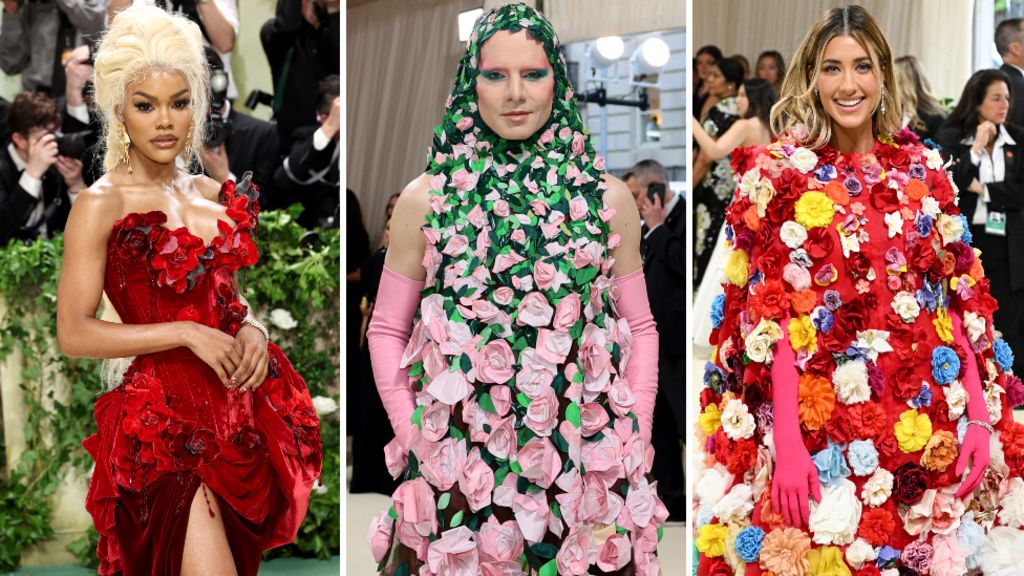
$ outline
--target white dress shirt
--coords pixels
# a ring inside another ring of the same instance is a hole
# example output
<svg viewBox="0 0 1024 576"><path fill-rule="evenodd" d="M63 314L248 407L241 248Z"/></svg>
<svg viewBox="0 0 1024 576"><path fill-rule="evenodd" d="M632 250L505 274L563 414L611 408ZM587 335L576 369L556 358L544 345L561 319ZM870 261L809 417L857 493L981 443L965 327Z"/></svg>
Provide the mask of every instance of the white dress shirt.
<svg viewBox="0 0 1024 576"><path fill-rule="evenodd" d="M993 150L991 156L985 148L978 154L971 150L971 163L979 168L978 180L982 185L982 192L979 196L979 200L971 222L975 225L984 225L988 217L987 203L991 200L986 184L994 182L1002 182L1005 178L1004 146L1016 144L1003 125L999 125L996 139L993 145ZM973 135L961 142L972 146L975 140Z"/></svg>

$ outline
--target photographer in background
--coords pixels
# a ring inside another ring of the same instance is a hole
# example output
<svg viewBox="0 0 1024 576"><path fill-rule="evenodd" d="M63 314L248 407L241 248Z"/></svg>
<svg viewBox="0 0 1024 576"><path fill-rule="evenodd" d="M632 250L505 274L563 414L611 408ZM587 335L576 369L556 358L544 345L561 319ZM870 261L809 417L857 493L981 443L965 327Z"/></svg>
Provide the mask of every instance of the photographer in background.
<svg viewBox="0 0 1024 576"><path fill-rule="evenodd" d="M56 97L62 95L65 89L64 66L67 56L74 47L83 43L84 36L98 34L104 27L106 0L4 0L3 20L0 29L0 68L8 75L22 74L22 90L44 92Z"/></svg>
<svg viewBox="0 0 1024 576"><path fill-rule="evenodd" d="M300 224L308 228L320 227L330 228L339 226L338 217L340 197L339 171L340 83L338 75L331 75L320 83L316 113L319 125L299 128L295 132L289 155L275 172L275 180L280 197L274 201L274 208L283 208L297 202L303 204L304 210L298 220Z"/></svg>
<svg viewBox="0 0 1024 576"><path fill-rule="evenodd" d="M625 182L636 199L644 225L641 251L650 306L660 334L659 363L659 384L654 414L652 442L655 452L652 473L658 481L658 491L670 514L669 521L683 521L685 513L685 490L681 444L684 434L684 388L686 364L686 340L683 333L687 295L686 286L685 201L669 189L665 168L655 160L642 160L632 168Z"/></svg>
<svg viewBox="0 0 1024 576"><path fill-rule="evenodd" d="M92 83L93 65L91 45L87 44L78 47L70 53L64 68L66 80L65 95L57 99L58 109L63 109L64 113L58 142L62 154L75 158L80 158L83 163L83 178L88 187L103 175L102 157L98 156L99 149L97 145L99 141L100 125L97 116L89 112L93 106L92 95Z"/></svg>
<svg viewBox="0 0 1024 576"><path fill-rule="evenodd" d="M227 96L227 81L226 72L218 54L212 48L207 48L206 53L211 72L210 86L211 94L206 139L200 153L204 167L208 175L219 183L229 179L236 180L235 175L252 170L253 182L259 186L261 207L265 209L274 202L276 191L274 181L274 171L281 161L278 134L273 124L247 115L236 110Z"/></svg>
<svg viewBox="0 0 1024 576"><path fill-rule="evenodd" d="M8 109L8 121L11 132L10 138L4 141L6 153L0 152L0 246L6 246L12 238L28 240L63 230L73 199L86 188L82 173L82 161L59 154L57 138L54 134L60 121L57 105L53 99L38 92L23 92L16 97Z"/></svg>

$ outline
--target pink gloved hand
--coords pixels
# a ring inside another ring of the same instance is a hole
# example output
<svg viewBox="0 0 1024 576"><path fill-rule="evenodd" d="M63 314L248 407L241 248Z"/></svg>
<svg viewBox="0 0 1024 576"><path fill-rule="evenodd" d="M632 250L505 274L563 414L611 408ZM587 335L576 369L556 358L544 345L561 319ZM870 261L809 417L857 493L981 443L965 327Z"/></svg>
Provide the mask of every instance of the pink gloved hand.
<svg viewBox="0 0 1024 576"><path fill-rule="evenodd" d="M799 376L797 372L795 354L789 342L788 331L782 321L783 335L776 345L771 368L773 392L774 431L773 435L776 457L772 487L772 508L784 518L789 525L800 528L808 524L809 517L808 493L812 495L817 503L821 500L818 472L802 440L798 412L798 396Z"/></svg>
<svg viewBox="0 0 1024 576"><path fill-rule="evenodd" d="M958 477L962 476L969 462L972 469L955 494L956 498L962 498L973 492L982 482L990 461L990 433L981 426L968 424L956 464L955 472ZM967 409L968 419L989 424L989 414L985 402L977 359L963 328L960 313L950 310L949 314L952 325L952 334L955 343L965 351L963 385L968 394Z"/></svg>
<svg viewBox="0 0 1024 576"><path fill-rule="evenodd" d="M410 419L416 407L414 392L409 385L408 370L400 368L401 360L411 335L413 318L420 301L420 294L425 281L411 279L397 273L385 266L382 272L374 313L366 334L376 386L396 436L403 449L407 452L412 448L418 432Z"/></svg>
<svg viewBox="0 0 1024 576"><path fill-rule="evenodd" d="M658 387L659 336L650 309L645 279L642 268L623 276L615 279L613 283L617 288L620 294L615 306L619 316L627 321L633 341L632 355L627 366L625 375L635 400L633 411L638 420L641 437L648 443L651 438L654 408ZM684 382L679 382L678 386L683 386Z"/></svg>

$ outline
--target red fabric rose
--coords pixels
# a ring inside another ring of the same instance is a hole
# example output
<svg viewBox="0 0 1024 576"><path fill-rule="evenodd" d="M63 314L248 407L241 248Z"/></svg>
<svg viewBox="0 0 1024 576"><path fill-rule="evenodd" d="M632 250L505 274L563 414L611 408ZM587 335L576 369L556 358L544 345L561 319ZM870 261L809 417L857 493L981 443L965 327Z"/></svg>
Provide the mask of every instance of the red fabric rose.
<svg viewBox="0 0 1024 576"><path fill-rule="evenodd" d="M854 573L854 576L880 576L880 571L875 564L867 563L859 570Z"/></svg>
<svg viewBox="0 0 1024 576"><path fill-rule="evenodd" d="M1024 474L1024 425L1018 423L1013 421L1007 421L1000 433L1000 439L1003 444L1003 449L1006 462L1015 476Z"/></svg>
<svg viewBox="0 0 1024 576"><path fill-rule="evenodd" d="M777 280L767 280L754 288L748 302L752 310L761 318L781 319L787 315L789 307L789 298L781 281Z"/></svg>
<svg viewBox="0 0 1024 576"><path fill-rule="evenodd" d="M847 274L855 280L866 277L871 267L871 263L867 256L862 252L852 252L850 256L846 261L846 268Z"/></svg>
<svg viewBox="0 0 1024 576"><path fill-rule="evenodd" d="M132 213L127 215L115 224L114 246L118 255L126 259L141 259L147 256L153 241L166 231L161 225L165 223L167 219L165 213L158 211L143 213Z"/></svg>
<svg viewBox="0 0 1024 576"><path fill-rule="evenodd" d="M931 243L931 238L925 238L913 244L908 255L908 263L911 269L920 274L924 274L931 270L936 264L936 255Z"/></svg>
<svg viewBox="0 0 1024 576"><path fill-rule="evenodd" d="M907 462L896 469L893 474L894 478L892 496L900 503L911 505L920 500L928 486L927 475L924 469L920 466L912 462Z"/></svg>
<svg viewBox="0 0 1024 576"><path fill-rule="evenodd" d="M808 238L805 244L808 254L813 259L818 260L827 257L835 252L835 241L833 237L834 232L827 228L814 228L808 231Z"/></svg>
<svg viewBox="0 0 1024 576"><path fill-rule="evenodd" d="M133 436L146 443L153 442L165 426L172 411L167 407L163 392L158 380L147 375L137 374L124 387L124 422L123 426L126 434Z"/></svg>
<svg viewBox="0 0 1024 576"><path fill-rule="evenodd" d="M698 576L733 576L733 571L726 561L720 556L712 558L704 556L698 567Z"/></svg>
<svg viewBox="0 0 1024 576"><path fill-rule="evenodd" d="M873 546L878 547L887 544L895 528L895 523L890 512L881 508L868 508L863 511L858 529L857 535L862 538Z"/></svg>
<svg viewBox="0 0 1024 576"><path fill-rule="evenodd" d="M850 441L853 437L851 423L848 416L848 410L847 406L841 403L837 403L834 409L832 416L826 424L826 431L830 439L835 443L844 444Z"/></svg>
<svg viewBox="0 0 1024 576"><path fill-rule="evenodd" d="M156 252L152 261L153 268L159 271L158 283L162 286L174 286L177 293L183 293L188 287L183 280L199 265L199 257L206 251L202 240L188 232L186 228L180 228L165 235L155 247Z"/></svg>
<svg viewBox="0 0 1024 576"><path fill-rule="evenodd" d="M726 467L731 474L739 475L752 468L756 464L757 454L757 450L756 445L753 440L748 438L739 440L733 443L728 452L726 459Z"/></svg>

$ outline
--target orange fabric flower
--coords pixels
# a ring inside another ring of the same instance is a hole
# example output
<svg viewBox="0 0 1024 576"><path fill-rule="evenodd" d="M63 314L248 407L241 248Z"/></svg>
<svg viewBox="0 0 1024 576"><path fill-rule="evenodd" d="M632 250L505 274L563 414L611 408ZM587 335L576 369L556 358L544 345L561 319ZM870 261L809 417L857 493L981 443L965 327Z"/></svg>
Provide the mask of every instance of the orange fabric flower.
<svg viewBox="0 0 1024 576"><path fill-rule="evenodd" d="M824 191L825 193L834 203L842 205L848 205L850 198L848 192L845 187L836 180L832 180L825 186Z"/></svg>
<svg viewBox="0 0 1024 576"><path fill-rule="evenodd" d="M756 233L761 230L761 219L757 212L757 205L752 204L743 212L743 220L746 226Z"/></svg>
<svg viewBox="0 0 1024 576"><path fill-rule="evenodd" d="M812 431L822 429L831 416L835 406L834 390L828 379L808 373L803 373L800 378L798 395L800 420L806 429Z"/></svg>
<svg viewBox="0 0 1024 576"><path fill-rule="evenodd" d="M924 197L928 195L929 191L926 185L922 181L915 179L911 179L906 186L904 191L912 201L919 201Z"/></svg>
<svg viewBox="0 0 1024 576"><path fill-rule="evenodd" d="M817 301L817 296L813 290L809 289L797 292L790 295L790 301L793 308L798 314L809 314L814 308Z"/></svg>
<svg viewBox="0 0 1024 576"><path fill-rule="evenodd" d="M789 307L789 297L781 281L775 280L768 280L755 287L748 301L751 308L759 318L767 318L780 319L784 317Z"/></svg>
<svg viewBox="0 0 1024 576"><path fill-rule="evenodd" d="M811 541L808 535L799 529L790 527L779 530L773 530L764 536L759 559L760 567L779 576L804 576L810 568L807 555L811 548Z"/></svg>
<svg viewBox="0 0 1024 576"><path fill-rule="evenodd" d="M941 430L934 433L925 446L921 460L921 465L926 469L939 472L944 472L956 459L958 455L958 445L956 439L950 431Z"/></svg>

